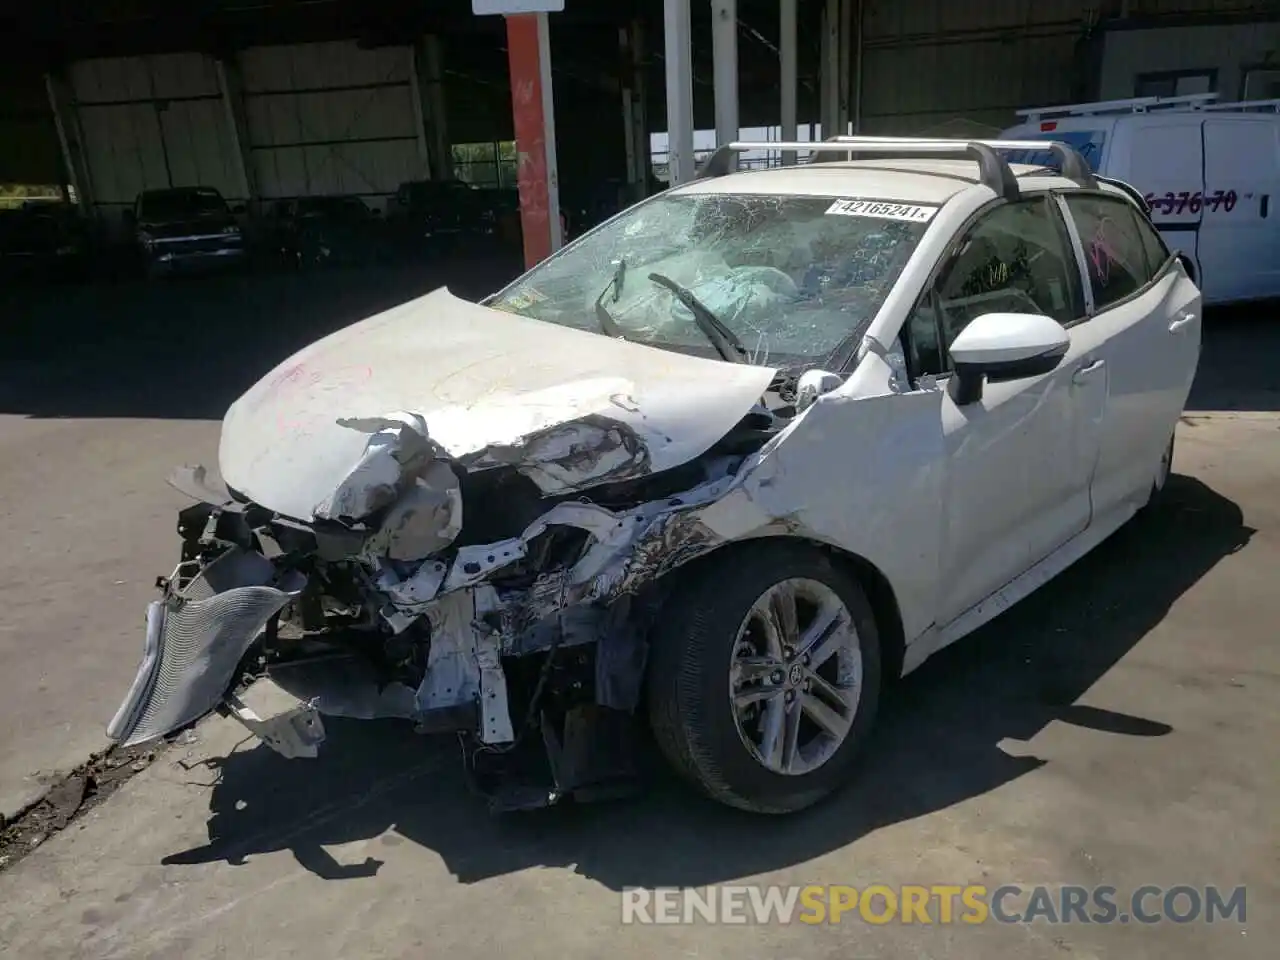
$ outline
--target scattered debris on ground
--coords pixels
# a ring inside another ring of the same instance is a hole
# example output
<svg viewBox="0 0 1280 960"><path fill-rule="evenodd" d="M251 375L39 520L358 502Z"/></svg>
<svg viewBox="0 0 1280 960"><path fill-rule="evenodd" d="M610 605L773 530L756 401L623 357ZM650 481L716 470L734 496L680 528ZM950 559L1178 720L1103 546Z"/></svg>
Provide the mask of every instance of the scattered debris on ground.
<svg viewBox="0 0 1280 960"><path fill-rule="evenodd" d="M130 748L110 748L93 756L89 760L55 782L42 798L9 820L0 817L0 871L10 868L47 840L106 799L130 778L149 767L166 745L161 742Z"/></svg>

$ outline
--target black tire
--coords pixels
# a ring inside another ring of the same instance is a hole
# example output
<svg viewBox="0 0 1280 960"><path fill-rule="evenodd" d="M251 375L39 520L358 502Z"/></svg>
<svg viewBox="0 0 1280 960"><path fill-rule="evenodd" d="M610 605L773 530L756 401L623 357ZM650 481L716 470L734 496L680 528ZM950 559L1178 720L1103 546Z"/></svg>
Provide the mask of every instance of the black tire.
<svg viewBox="0 0 1280 960"><path fill-rule="evenodd" d="M873 611L857 580L820 551L805 544L773 540L730 547L689 572L667 604L652 637L648 677L648 706L651 726L660 749L677 771L714 800L751 812L777 814L797 812L821 800L843 784L876 718L881 682L881 650ZM796 776L774 773L753 757L738 734L731 707L730 666L739 627L753 604L775 584L791 578L806 578L827 585L845 603L859 634L863 667L863 687L849 734L830 759L812 772Z"/></svg>

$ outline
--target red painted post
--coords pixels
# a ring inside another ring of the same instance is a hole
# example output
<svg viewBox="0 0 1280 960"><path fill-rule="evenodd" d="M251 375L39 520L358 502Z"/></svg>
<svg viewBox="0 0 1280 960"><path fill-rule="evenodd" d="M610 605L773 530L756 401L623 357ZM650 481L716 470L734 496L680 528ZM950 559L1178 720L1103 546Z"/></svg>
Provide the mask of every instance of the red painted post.
<svg viewBox="0 0 1280 960"><path fill-rule="evenodd" d="M546 38L539 33L546 30L546 13L506 15L508 58L518 165L518 186L525 265L531 267L547 257L560 246L561 237L555 157L554 129L550 93L550 66Z"/></svg>

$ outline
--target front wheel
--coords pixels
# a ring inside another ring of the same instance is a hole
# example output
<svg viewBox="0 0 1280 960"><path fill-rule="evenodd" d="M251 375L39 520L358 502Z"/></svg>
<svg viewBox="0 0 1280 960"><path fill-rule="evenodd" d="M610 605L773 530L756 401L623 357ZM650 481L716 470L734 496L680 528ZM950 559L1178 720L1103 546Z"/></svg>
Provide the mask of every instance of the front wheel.
<svg viewBox="0 0 1280 960"><path fill-rule="evenodd" d="M736 547L702 565L677 589L654 636L649 678L649 710L656 741L675 768L717 801L754 812L780 814L802 810L834 791L845 779L872 725L878 706L881 672L880 644L872 609L857 581L822 552L801 544L773 541Z"/></svg>

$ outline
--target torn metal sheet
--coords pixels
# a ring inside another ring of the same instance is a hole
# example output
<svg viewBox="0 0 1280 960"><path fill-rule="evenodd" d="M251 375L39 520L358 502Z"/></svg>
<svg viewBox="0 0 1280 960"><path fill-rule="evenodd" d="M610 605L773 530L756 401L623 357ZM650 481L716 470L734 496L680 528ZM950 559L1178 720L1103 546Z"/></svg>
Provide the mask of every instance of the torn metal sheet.
<svg viewBox="0 0 1280 960"><path fill-rule="evenodd" d="M276 752L288 759L316 757L326 735L322 720L315 704L299 701L266 678L257 682L241 697L229 694L225 700L231 716Z"/></svg>
<svg viewBox="0 0 1280 960"><path fill-rule="evenodd" d="M386 411L410 411L425 423L426 434L450 456L461 459L493 447L518 447L533 438L540 450L569 451L575 433L550 435L542 432L563 424L618 424L597 437L594 466L574 454L565 467L535 451L529 465L535 479L579 490L626 475L651 475L685 463L708 450L756 404L777 372L771 368L701 359L510 314L461 300L443 288L327 336L285 360L232 405L223 422L218 464L226 483L257 503L294 519L309 520L319 504L328 517L360 509L377 499L380 484L395 483L385 458L367 466L369 481L348 501L334 495L362 461ZM374 422L354 428L365 417Z"/></svg>
<svg viewBox="0 0 1280 960"><path fill-rule="evenodd" d="M384 719L415 719L418 709L415 690L401 682L382 683L367 660L347 655L271 666L268 672L269 682L300 702L308 702L322 715L361 720ZM255 691L261 680L250 689Z"/></svg>

